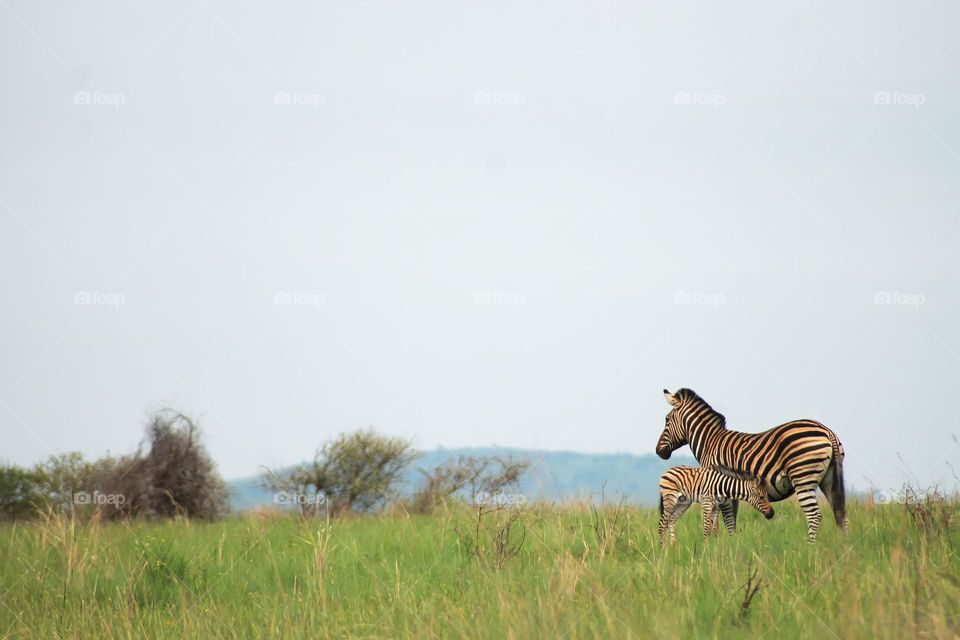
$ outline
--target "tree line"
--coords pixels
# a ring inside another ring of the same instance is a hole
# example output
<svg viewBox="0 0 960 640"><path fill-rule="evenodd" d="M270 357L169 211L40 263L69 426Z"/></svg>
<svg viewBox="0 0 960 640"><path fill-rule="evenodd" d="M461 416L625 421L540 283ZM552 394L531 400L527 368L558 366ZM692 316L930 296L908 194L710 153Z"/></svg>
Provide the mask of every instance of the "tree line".
<svg viewBox="0 0 960 640"><path fill-rule="evenodd" d="M185 517L211 521L229 514L229 491L201 440L200 426L189 415L167 408L149 415L142 444L131 454L89 460L77 452L57 454L32 467L0 464L0 520L27 519L52 511L109 519ZM529 466L528 461L496 456L460 456L431 469L419 468L420 482L413 491L405 494L399 490L400 480L420 455L411 441L379 434L371 428L342 434L320 445L311 462L284 469L264 469L260 483L273 492L276 505L291 507L304 517L376 512L394 504L415 513L429 513L451 500L476 501L518 490L520 478Z"/></svg>

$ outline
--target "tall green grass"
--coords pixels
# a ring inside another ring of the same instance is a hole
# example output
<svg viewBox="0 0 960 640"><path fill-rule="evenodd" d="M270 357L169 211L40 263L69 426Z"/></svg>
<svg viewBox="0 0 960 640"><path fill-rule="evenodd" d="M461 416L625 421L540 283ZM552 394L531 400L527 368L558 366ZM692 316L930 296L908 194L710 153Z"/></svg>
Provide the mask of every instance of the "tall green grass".
<svg viewBox="0 0 960 640"><path fill-rule="evenodd" d="M806 545L804 520L794 504L778 503L776 517L769 522L750 509L741 509L739 533L733 538L723 534L704 543L695 509L678 523L678 544L662 549L656 534L656 510L607 508L534 506L525 509L511 531L508 547L526 534L518 553L497 558L495 535L510 516L508 511L484 515L478 521L476 512L461 504L434 516L393 515L326 522L282 516L236 518L216 523L187 522L103 524L52 516L36 523L0 526L0 638L259 638L404 638L575 638L579 637L652 638L854 638L957 637L960 627L960 526L921 532L902 505L850 505L850 533L841 536L827 511L818 545ZM744 586L753 569L761 583L754 599L744 609Z"/></svg>

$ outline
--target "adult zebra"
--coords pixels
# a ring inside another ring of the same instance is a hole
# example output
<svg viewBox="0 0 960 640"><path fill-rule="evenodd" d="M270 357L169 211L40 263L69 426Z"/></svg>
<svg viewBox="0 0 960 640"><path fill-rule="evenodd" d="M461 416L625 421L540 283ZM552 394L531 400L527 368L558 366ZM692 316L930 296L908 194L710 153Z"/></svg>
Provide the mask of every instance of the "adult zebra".
<svg viewBox="0 0 960 640"><path fill-rule="evenodd" d="M811 420L796 420L756 434L727 430L724 416L716 411L693 391L685 388L672 395L666 388L663 393L671 408L666 417L665 427L656 447L657 455L667 460L675 449L687 444L702 467L723 467L756 476L761 479L771 501L780 501L796 493L808 525L808 542L815 542L821 520L821 512L815 497L818 485L830 501L838 527L846 529L845 496L843 477L843 448L836 435L824 425Z"/></svg>

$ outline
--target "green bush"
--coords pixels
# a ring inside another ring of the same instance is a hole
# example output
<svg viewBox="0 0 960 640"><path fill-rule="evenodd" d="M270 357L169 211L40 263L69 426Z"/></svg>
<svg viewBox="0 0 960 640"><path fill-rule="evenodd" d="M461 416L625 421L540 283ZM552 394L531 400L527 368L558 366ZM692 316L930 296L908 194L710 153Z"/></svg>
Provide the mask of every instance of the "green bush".
<svg viewBox="0 0 960 640"><path fill-rule="evenodd" d="M297 502L305 514L316 513L322 500L331 513L338 514L350 511L367 512L382 508L393 495L394 486L410 463L420 455L412 447L412 443L403 439L381 435L370 429L342 434L321 446L311 465L298 467L286 472L266 472L263 484L275 492L289 492L298 496L319 497L320 500L301 500Z"/></svg>
<svg viewBox="0 0 960 640"><path fill-rule="evenodd" d="M52 455L45 461L35 466L34 473L39 491L43 494L48 504L55 509L68 512L90 514L97 508L95 504L83 505L76 502L74 498L75 494L82 492L90 494L103 491L106 481L117 466L117 460L108 455L93 462L86 460L80 452L69 452L61 454Z"/></svg>
<svg viewBox="0 0 960 640"><path fill-rule="evenodd" d="M23 519L33 516L47 505L47 499L40 487L40 480L36 471L13 465L1 465L0 470L0 519L8 520Z"/></svg>

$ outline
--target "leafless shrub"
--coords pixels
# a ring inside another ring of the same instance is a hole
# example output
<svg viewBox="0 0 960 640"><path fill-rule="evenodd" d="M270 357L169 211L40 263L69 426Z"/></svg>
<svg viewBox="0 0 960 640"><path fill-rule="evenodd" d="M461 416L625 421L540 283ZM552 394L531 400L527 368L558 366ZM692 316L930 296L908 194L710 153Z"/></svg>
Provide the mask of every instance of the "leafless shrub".
<svg viewBox="0 0 960 640"><path fill-rule="evenodd" d="M410 507L414 513L430 513L451 496L459 494L471 502L475 502L479 494L495 495L502 494L506 489L518 489L520 477L531 467L527 460L515 460L510 457L487 456L477 457L460 455L456 460L449 460L431 470L418 469L425 479L413 495Z"/></svg>
<svg viewBox="0 0 960 640"><path fill-rule="evenodd" d="M616 506L611 510L606 501L605 494L605 482L601 490L601 503L599 507L591 504L592 526L599 549L600 558L609 553L615 553L617 546L624 538L625 527L620 522L623 515L626 496L622 496Z"/></svg>
<svg viewBox="0 0 960 640"><path fill-rule="evenodd" d="M931 537L946 535L960 522L960 503L956 496L950 496L941 491L939 487L933 487L925 490L908 483L904 485L902 496L902 504L922 536Z"/></svg>
<svg viewBox="0 0 960 640"><path fill-rule="evenodd" d="M496 568L501 568L506 562L520 553L526 538L526 528L517 511L511 511L506 520L496 531L493 537L493 557ZM519 538L513 535L515 528L519 530Z"/></svg>
<svg viewBox="0 0 960 640"><path fill-rule="evenodd" d="M226 513L228 492L226 486L218 474L214 463L200 441L200 429L193 419L182 413L165 408L151 415L146 437L149 449L145 454L141 449L129 456L122 457L104 482L104 493L123 497L122 502L102 505L102 514L109 519L133 516L156 517L173 517L182 516L190 518L213 519Z"/></svg>
<svg viewBox="0 0 960 640"><path fill-rule="evenodd" d="M316 517L322 513L329 514L326 497L314 483L315 475L310 467L299 466L285 471L265 469L260 483L274 493L274 503L279 506L293 506L298 509L302 517Z"/></svg>
<svg viewBox="0 0 960 640"><path fill-rule="evenodd" d="M520 510L515 508L491 507L480 505L475 510L473 531L469 533L455 526L454 530L463 545L484 565L499 570L511 559L520 554L526 538L526 527L522 519Z"/></svg>
<svg viewBox="0 0 960 640"><path fill-rule="evenodd" d="M749 571L747 581L743 586L744 594L739 611L738 616L739 620L743 620L747 617L751 603L761 588L762 580L757 578L758 573L758 569L752 567Z"/></svg>

